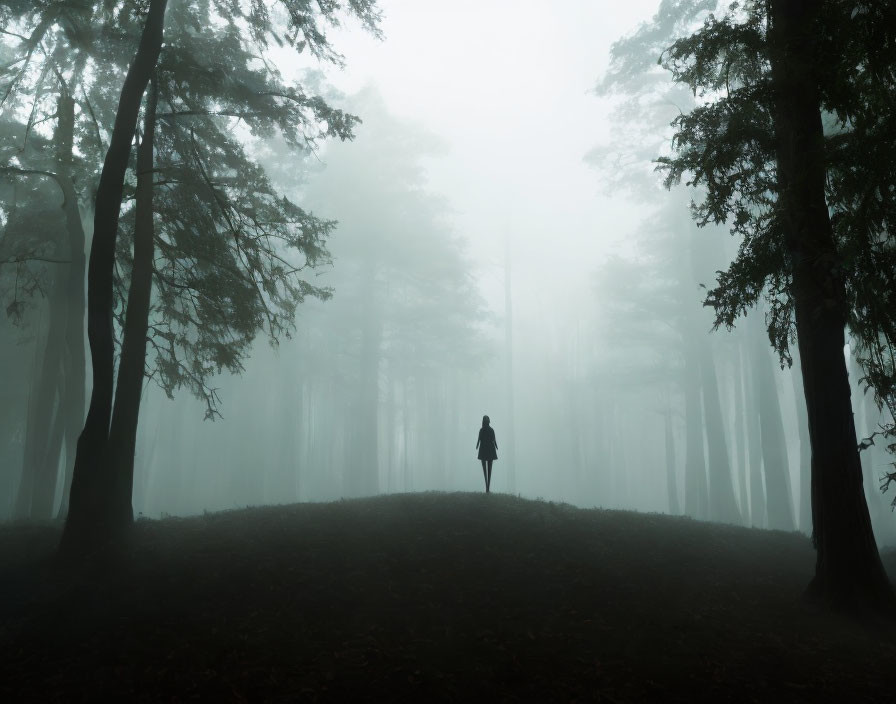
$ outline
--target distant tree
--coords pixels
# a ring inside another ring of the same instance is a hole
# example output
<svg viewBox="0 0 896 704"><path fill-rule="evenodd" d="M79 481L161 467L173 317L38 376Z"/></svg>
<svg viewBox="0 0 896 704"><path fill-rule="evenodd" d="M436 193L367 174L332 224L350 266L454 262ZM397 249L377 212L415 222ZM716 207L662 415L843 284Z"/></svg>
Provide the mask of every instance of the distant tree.
<svg viewBox="0 0 896 704"><path fill-rule="evenodd" d="M656 336L657 324L671 324L675 334L655 347L662 360L673 350L672 374L684 396L685 436L685 513L698 517L737 523L743 520L735 498L726 432L723 423L716 364L700 306L698 283L711 271L705 246L698 242L691 223L680 214L685 205L662 198L660 185L651 165L667 136L665 127L676 114L694 103L691 95L680 86L674 85L654 60L674 35L712 4L706 3L662 3L653 22L641 26L635 33L616 42L612 48L610 67L596 88L599 95L622 96L623 100L617 105L612 138L608 144L591 150L585 159L611 174L610 189L630 192L640 201L664 203L650 219L649 234L641 239L639 250L647 271L627 277L624 285L609 284L602 289L601 301L632 294L641 296L623 316L614 316L613 330L629 328L641 320L639 332L630 336L635 347ZM607 282L623 278L610 264L601 270ZM634 279L656 282L640 293L630 282Z"/></svg>
<svg viewBox="0 0 896 704"><path fill-rule="evenodd" d="M332 143L324 153L325 167L308 182L308 200L321 212L339 213L340 227L333 240L334 269L326 279L335 289L334 298L319 312L325 316L320 332L311 338L330 351L330 360L320 360L326 374L335 374L347 388L345 421L348 425L345 456L344 491L349 494L370 494L379 491L378 458L380 451L382 386L389 390L390 408L396 412L395 384L402 384L403 400L412 386L418 400L443 415L452 389L442 378L448 369L473 369L486 351L477 329L484 319L483 303L472 280L472 267L462 240L451 231L446 204L426 190L422 158L439 147L432 136L391 116L379 95L370 88L349 99L352 109L364 115L365 123L351 148ZM430 440L433 447L444 441L444 431L435 420L425 425L435 430ZM430 452L432 465L443 463L445 452Z"/></svg>
<svg viewBox="0 0 896 704"><path fill-rule="evenodd" d="M684 501L686 515L740 524L742 518L735 497L714 352L707 333L709 322L699 309L698 284L702 268L700 246L687 222L681 232L682 219L674 203L670 203L646 220L638 246L637 262L614 257L599 268L596 276L604 323L602 337L612 337L617 354L607 361L616 371L615 378L629 389L633 385L652 385L659 389L669 382L683 396L682 409L685 427Z"/></svg>
<svg viewBox="0 0 896 704"><path fill-rule="evenodd" d="M33 275L50 278L53 283L41 288L49 299L48 333L36 382L34 403L30 405L16 511L20 517L49 518L53 508L60 451L65 445L64 496L70 481L78 434L83 424L85 400L84 310L85 236L78 206L91 198L102 145L97 143L94 118L87 93L91 30L103 27L111 18L110 3L7 3L3 9L4 34L2 47L9 56L0 69L0 112L8 119L0 143L0 174L22 188L25 180L48 179L57 192L47 192L46 203L25 203L18 199L4 199L0 209L14 209L18 215L6 223L5 245L15 239L17 266L12 300L7 303L7 311L20 320L26 302L17 295L23 289L17 284ZM12 235L19 217L31 218L40 211L56 213L60 221L51 228L30 228L30 245ZM53 263L45 264L46 252L51 250ZM47 124L56 125L49 138Z"/></svg>

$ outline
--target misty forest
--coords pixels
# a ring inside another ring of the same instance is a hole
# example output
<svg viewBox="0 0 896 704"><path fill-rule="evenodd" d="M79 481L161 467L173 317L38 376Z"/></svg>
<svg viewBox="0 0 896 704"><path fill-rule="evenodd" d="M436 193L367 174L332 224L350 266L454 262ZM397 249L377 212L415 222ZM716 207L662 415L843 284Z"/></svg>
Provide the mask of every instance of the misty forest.
<svg viewBox="0 0 896 704"><path fill-rule="evenodd" d="M896 5L856 0L453 0L5 0L0 3L0 694L4 701L819 701L893 701L896 640L896 249Z"/></svg>

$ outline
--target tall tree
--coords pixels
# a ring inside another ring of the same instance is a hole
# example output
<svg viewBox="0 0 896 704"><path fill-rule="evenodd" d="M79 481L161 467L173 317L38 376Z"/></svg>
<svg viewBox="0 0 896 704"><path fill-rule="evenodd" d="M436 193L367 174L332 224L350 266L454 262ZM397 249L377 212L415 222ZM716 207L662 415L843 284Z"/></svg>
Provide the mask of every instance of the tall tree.
<svg viewBox="0 0 896 704"><path fill-rule="evenodd" d="M852 413L845 355L846 294L836 267L839 257L825 196L825 157L818 70L821 58L819 38L826 29L820 24L818 3L801 0L770 0L769 37L778 186L786 246L791 258L792 294L812 448L812 491L813 537L817 551L816 575L809 592L838 603L890 603L894 598L877 550L862 486L862 474Z"/></svg>
<svg viewBox="0 0 896 704"><path fill-rule="evenodd" d="M206 387L206 376L215 368L239 369L245 346L260 326L275 334L290 330L296 305L304 295L322 292L297 278L297 272L325 253L319 240L333 225L320 222L271 190L263 172L224 131L227 118L247 120L260 136L279 128L292 144L313 145L316 135L303 128L310 123L324 124L323 133L349 137L354 118L331 109L323 100L283 85L278 73L267 62L262 69L246 69L273 39L337 64L341 62L323 32L323 24L337 25L340 11L354 15L375 32L378 19L373 0L313 6L303 0L281 0L288 32L282 38L265 7L253 4L174 2L174 40L159 68L164 79L179 70L191 80L163 84L168 116L192 120L185 130L172 129L165 146L175 145L180 173L168 173L166 198L154 198L153 159L157 100L155 90L147 103L144 134L138 156L136 206L123 222L134 221L132 240L118 238L124 174L146 79L158 62L166 7L152 1L144 23L140 9L123 2L116 31L105 46L126 46L136 21L143 24L140 47L126 75L98 192L88 298L96 304L91 342L95 381L91 410L79 446L81 479L73 482L72 503L80 501L77 516L69 518L62 546L64 551L120 534L132 519L133 455L147 336L153 343L159 379L168 391L184 383L205 396L214 414L214 392ZM98 324L100 308L112 314L114 297L126 287L113 288L112 266L116 250L129 265L127 305L122 307L124 338L114 405L111 396L112 330ZM163 220L176 243L164 250L166 258L175 260L173 273L153 266L153 211L177 206L181 210ZM165 283L159 299L162 318L152 327L165 344L148 337L152 278ZM232 238L233 248L212 245L197 253L196 234L205 231L213 242ZM306 255L305 264L292 265L278 248L296 247ZM242 197L234 199L226 183L234 172L243 175ZM238 308L234 327L224 320L228 306L209 307L216 298ZM116 58L96 65L106 78L116 73ZM220 80L225 61L235 57L228 82ZM196 217L195 206L205 199L207 217ZM242 328L237 341L220 333ZM195 45L207 51L202 57L186 48ZM189 222L193 236L184 237L183 222ZM206 29L211 42L191 33ZM191 199L187 185L190 180L199 199ZM134 241L133 257L121 244ZM188 339L184 328L200 332ZM207 107L214 98L218 111Z"/></svg>
<svg viewBox="0 0 896 704"><path fill-rule="evenodd" d="M53 509L61 450L65 446L64 480L67 485L74 459L75 440L83 422L85 381L83 316L84 312L85 238L79 206L90 179L89 159L75 158L76 128L75 100L63 70L67 70L76 82L78 69L56 63L57 50L45 59L45 71L54 70L53 81L20 81L20 88L32 91L32 114L42 107L52 110L42 122L56 120L51 141L36 133L36 117L6 123L0 137L0 172L10 179L49 179L57 192L46 192L47 205L13 199L0 205L7 215L2 248L19 265L12 299L6 309L18 321L22 314L19 280L44 275L34 270L43 267L50 281L37 289L47 292L48 304L47 334L26 429L26 440L17 500L17 514L21 517L50 518ZM47 227L30 225L26 239L16 234L21 218L41 217ZM18 95L6 101L6 112L15 116L24 101ZM82 150L90 155L89 146Z"/></svg>
<svg viewBox="0 0 896 704"><path fill-rule="evenodd" d="M655 307L648 315L676 325L677 334L673 343L678 354L685 411L685 511L688 515L738 523L742 521L734 493L728 446L723 419L708 320L704 321L697 283L718 266L719 252L700 239L693 223L686 217L686 203L665 199L654 217L650 237L641 242L642 258L651 261L651 279L676 283L665 291L655 293L677 301L673 310L668 310L668 303L640 304L638 314ZM613 188L629 189L640 200L656 201L660 187L650 165L666 138L665 128L676 113L695 102L688 92L671 82L654 61L673 35L697 18L711 3L662 3L652 24L642 25L637 32L613 44L610 67L595 90L600 95L623 95L623 99L617 110L613 139L609 145L592 150L586 158L596 166L613 165ZM629 280L619 291L634 291Z"/></svg>
<svg viewBox="0 0 896 704"><path fill-rule="evenodd" d="M722 17L711 16L697 32L674 43L663 58L676 79L707 98L704 104L677 119L673 156L662 159L670 186L687 174L690 182L706 188L706 197L694 207L699 223L731 221L733 231L743 237L738 258L721 275L706 301L716 309L717 323L729 325L764 293L770 303L769 336L784 357L795 325L812 446L812 500L813 536L817 551L816 571L807 593L837 607L892 606L892 593L877 551L864 496L844 355L844 328L862 308L871 308L877 328L864 327L863 343L881 348L877 334L886 328L894 312L883 310L870 294L874 289L886 298L885 278L868 268L869 255L878 249L869 243L869 227L878 241L888 224L857 223L853 214L861 208L861 198L845 186L860 173L869 178L871 170L858 160L842 161L843 145L873 141L849 115L857 106L880 105L879 89L872 77L891 85L895 60L878 46L882 27L873 30L855 4L832 1L771 0L732 6ZM826 141L822 117L825 110L840 120L841 130ZM833 228L830 210L852 221L853 227ZM846 256L852 249L870 253L867 258ZM892 261L877 256L877 262L892 271ZM839 184L840 190L826 189L826 184ZM892 8L872 12L894 14Z"/></svg>
<svg viewBox="0 0 896 704"><path fill-rule="evenodd" d="M162 45L167 0L151 0L140 42L122 88L111 139L97 190L92 243L88 271L87 319L93 374L93 388L85 426L79 438L70 494L69 510L60 548L65 553L73 554L114 537L122 528L111 491L115 481L114 474L105 459L105 455L112 412L114 348L113 325L113 277L116 243L124 180L143 93L157 62Z"/></svg>
<svg viewBox="0 0 896 704"><path fill-rule="evenodd" d="M144 126L137 153L136 167L137 177L134 220L134 251L123 331L117 379L106 459L110 466L115 468L113 490L115 494L113 524L126 525L133 520L132 504L134 461L140 401L143 384L152 282L154 239L153 209L154 149L158 95L157 80L151 79L144 119Z"/></svg>

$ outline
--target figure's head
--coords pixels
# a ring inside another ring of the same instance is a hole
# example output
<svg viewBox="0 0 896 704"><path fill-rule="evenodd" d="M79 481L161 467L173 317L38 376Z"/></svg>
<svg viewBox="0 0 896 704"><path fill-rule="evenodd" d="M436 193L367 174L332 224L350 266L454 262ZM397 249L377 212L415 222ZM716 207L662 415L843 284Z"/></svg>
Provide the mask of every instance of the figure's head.
<svg viewBox="0 0 896 704"><path fill-rule="evenodd" d="M483 427L489 426L490 425L490 421L489 416L485 415L483 417L482 423Z"/></svg>

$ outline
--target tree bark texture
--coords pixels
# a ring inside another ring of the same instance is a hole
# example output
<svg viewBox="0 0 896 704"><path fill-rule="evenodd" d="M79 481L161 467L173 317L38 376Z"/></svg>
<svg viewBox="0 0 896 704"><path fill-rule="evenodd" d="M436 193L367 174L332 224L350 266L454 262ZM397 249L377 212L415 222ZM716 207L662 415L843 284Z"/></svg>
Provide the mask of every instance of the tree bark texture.
<svg viewBox="0 0 896 704"><path fill-rule="evenodd" d="M846 313L844 286L837 273L838 255L825 198L824 142L816 71L822 64L815 45L818 34L819 3L814 0L770 0L770 41L780 207L786 223L786 242L792 264L792 291L812 453L811 468L813 537L817 552L815 575L806 594L840 609L893 608L893 593L878 553L865 500L844 350Z"/></svg>

